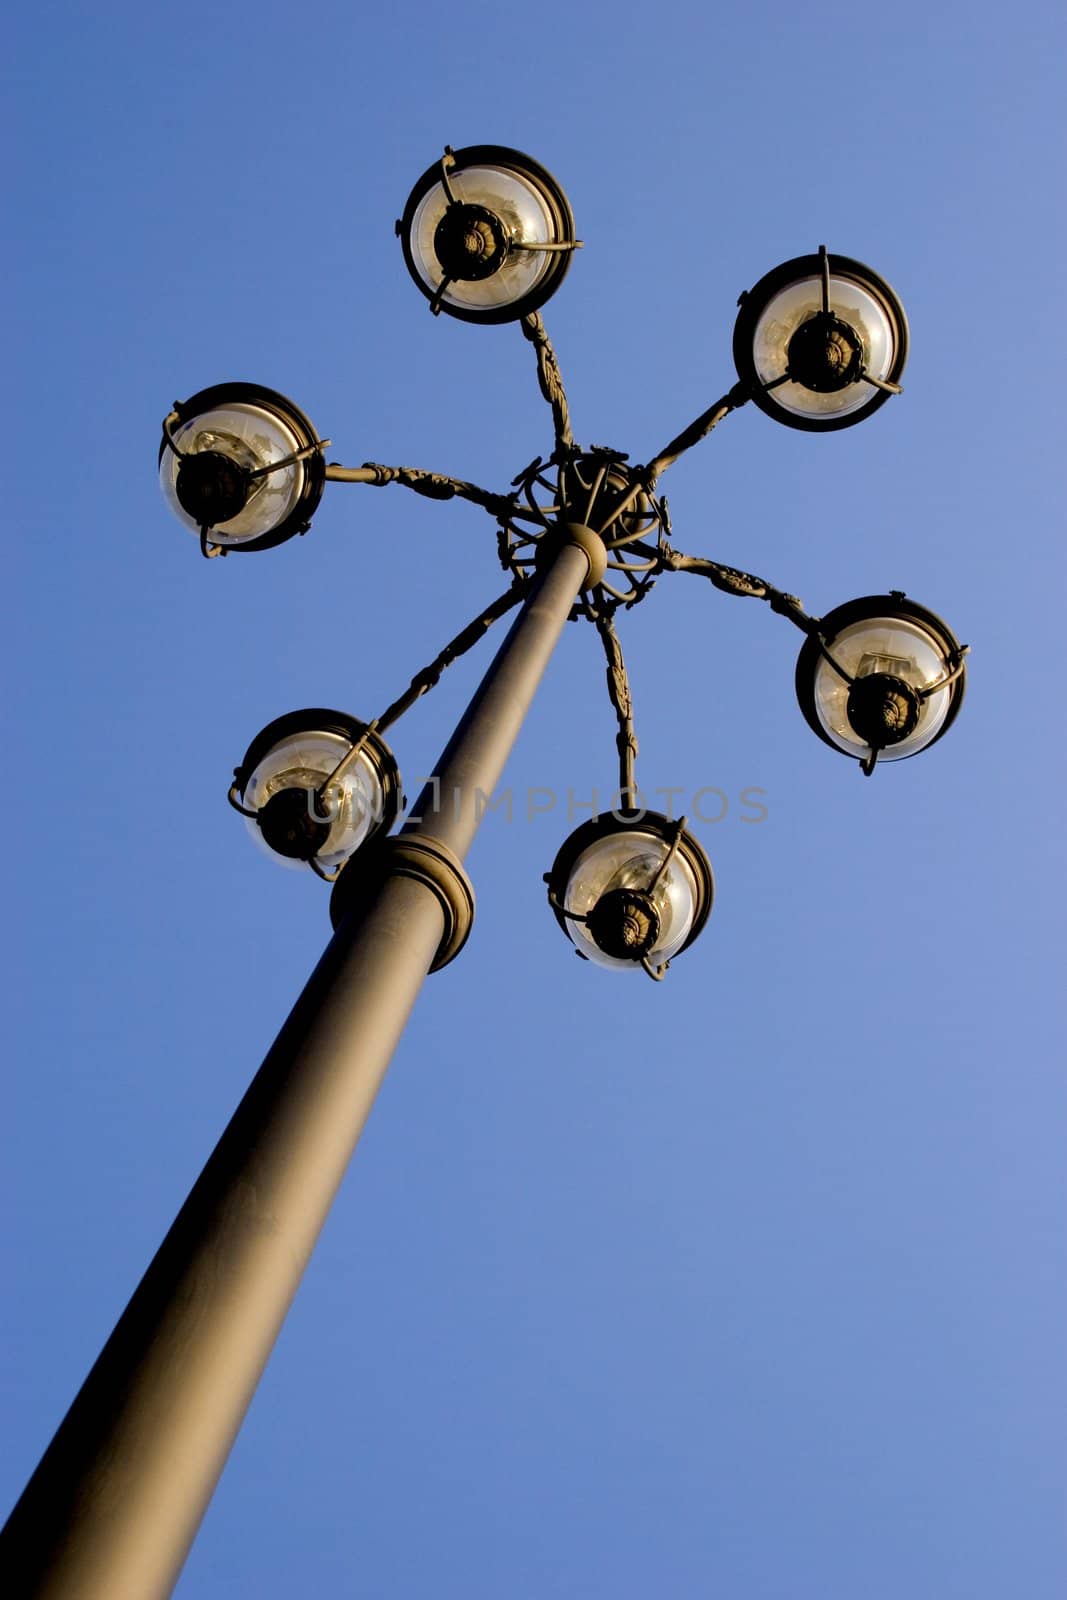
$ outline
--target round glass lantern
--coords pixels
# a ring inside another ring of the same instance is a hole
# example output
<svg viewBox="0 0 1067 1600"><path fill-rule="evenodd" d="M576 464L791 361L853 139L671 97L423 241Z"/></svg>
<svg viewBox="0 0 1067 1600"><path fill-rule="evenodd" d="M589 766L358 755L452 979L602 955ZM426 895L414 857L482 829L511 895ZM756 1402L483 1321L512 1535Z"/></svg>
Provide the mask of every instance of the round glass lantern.
<svg viewBox="0 0 1067 1600"><path fill-rule="evenodd" d="M823 741L859 762L868 775L877 762L901 760L919 753L942 736L958 713L965 689L965 649L938 616L897 593L865 597L839 607L822 619L801 649L796 667L796 690L805 719Z"/></svg>
<svg viewBox="0 0 1067 1600"><path fill-rule="evenodd" d="M549 902L560 925L582 956L600 966L617 970L643 969L655 978L663 976L670 961L696 939L710 912L714 889L712 869L705 852L680 821L671 821L656 812L615 812L583 824L565 841L547 878Z"/></svg>
<svg viewBox="0 0 1067 1600"><path fill-rule="evenodd" d="M318 875L332 880L346 861L369 840L390 829L401 806L400 779L395 760L383 740L365 724L335 710L311 709L291 713L273 721L255 737L235 775L229 800L248 820L249 831L258 844L289 867L311 867Z"/></svg>
<svg viewBox="0 0 1067 1600"><path fill-rule="evenodd" d="M563 280L575 248L574 219L567 197L554 177L528 156L505 147L485 145L450 151L423 174L413 190L397 228L409 273L435 313L441 311L470 322L499 323L518 319L543 305Z"/></svg>
<svg viewBox="0 0 1067 1600"><path fill-rule="evenodd" d="M160 482L165 498L178 520L213 550L269 548L306 529L322 495L325 473L323 445L309 419L290 401L272 390L245 383L227 383L203 390L177 406L166 420L159 453Z"/></svg>
<svg viewBox="0 0 1067 1600"><path fill-rule="evenodd" d="M789 426L810 431L830 431L850 426L871 414L898 390L908 350L908 324L903 308L893 289L871 269L851 258L828 254L822 246L818 253L788 261L763 277L742 299L734 333L734 358L739 376L758 408Z"/></svg>

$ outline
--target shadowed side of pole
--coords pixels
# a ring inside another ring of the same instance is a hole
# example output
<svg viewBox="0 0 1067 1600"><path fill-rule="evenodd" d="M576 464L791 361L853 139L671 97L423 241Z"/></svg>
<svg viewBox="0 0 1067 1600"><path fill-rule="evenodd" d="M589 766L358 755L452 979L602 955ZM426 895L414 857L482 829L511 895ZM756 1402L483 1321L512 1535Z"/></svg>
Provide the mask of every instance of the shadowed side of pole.
<svg viewBox="0 0 1067 1600"><path fill-rule="evenodd" d="M163 1600L173 1588L415 999L443 941L446 920L439 895L409 869L391 875L342 922L0 1535L0 1579L5 1594L26 1600ZM521 610L438 767L442 795L462 797L434 815L421 799L407 827L462 857L480 819L478 796L491 794L591 560L576 543L564 543Z"/></svg>

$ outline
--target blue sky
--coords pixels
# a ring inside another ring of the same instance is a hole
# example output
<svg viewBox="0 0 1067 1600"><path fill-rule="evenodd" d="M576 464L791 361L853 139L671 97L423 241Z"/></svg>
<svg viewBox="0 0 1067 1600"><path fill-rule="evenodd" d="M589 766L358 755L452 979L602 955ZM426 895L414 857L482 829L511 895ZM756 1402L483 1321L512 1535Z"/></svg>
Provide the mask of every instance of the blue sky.
<svg viewBox="0 0 1067 1600"><path fill-rule="evenodd" d="M1065 1591L1062 757L1063 10L1027 0L1004 15L962 6L660 6L624 15L601 4L294 10L241 0L227 8L39 5L9 32L9 478L8 1070L4 1144L3 1497L14 1501L328 936L324 886L261 858L224 802L231 769L261 725L302 704L374 715L502 585L488 517L393 490L331 487L306 540L208 565L165 510L154 474L159 422L174 400L229 377L281 389L333 440L332 459L423 465L501 489L552 437L519 333L429 317L391 232L411 185L447 142L513 144L558 174L586 245L545 315L564 369L577 437L646 458L730 384L736 295L777 263L819 245L867 261L901 293L913 334L904 394L859 428L812 438L745 408L667 478L676 546L763 574L820 613L856 595L902 587L972 645L967 703L938 747L867 782L805 727L791 685L799 634L765 608L672 576L619 625L634 688L642 784L723 789L728 814L698 828L719 887L710 925L661 986L576 962L544 903L541 877L570 828L564 796L614 784L614 727L593 630L569 627L507 771L515 791L554 789L554 812L488 819L469 859L479 911L467 951L426 987L178 1588L179 1596L684 1597L811 1600L1053 1600ZM486 650L456 666L390 737L412 794L490 659ZM764 789L767 820L747 824L737 796Z"/></svg>

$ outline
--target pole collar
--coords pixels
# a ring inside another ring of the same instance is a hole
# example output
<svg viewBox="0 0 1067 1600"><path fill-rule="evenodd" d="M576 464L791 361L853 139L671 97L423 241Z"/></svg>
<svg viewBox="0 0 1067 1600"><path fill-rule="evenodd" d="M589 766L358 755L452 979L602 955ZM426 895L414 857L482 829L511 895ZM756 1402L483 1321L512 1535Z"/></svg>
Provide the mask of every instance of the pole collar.
<svg viewBox="0 0 1067 1600"><path fill-rule="evenodd" d="M473 923L475 904L473 887L458 857L445 845L431 836L400 834L387 838L374 851L371 860L361 860L358 854L343 869L330 896L330 916L335 932L353 907L369 898L388 877L409 877L425 885L437 898L444 916L445 930L429 972L436 972L453 960L466 943Z"/></svg>
<svg viewBox="0 0 1067 1600"><path fill-rule="evenodd" d="M593 589L603 581L607 568L607 550L601 537L592 529L579 523L558 523L555 528L538 541L536 549L536 567L543 572L563 547L576 544L587 556L589 567L587 576L582 585L582 589Z"/></svg>

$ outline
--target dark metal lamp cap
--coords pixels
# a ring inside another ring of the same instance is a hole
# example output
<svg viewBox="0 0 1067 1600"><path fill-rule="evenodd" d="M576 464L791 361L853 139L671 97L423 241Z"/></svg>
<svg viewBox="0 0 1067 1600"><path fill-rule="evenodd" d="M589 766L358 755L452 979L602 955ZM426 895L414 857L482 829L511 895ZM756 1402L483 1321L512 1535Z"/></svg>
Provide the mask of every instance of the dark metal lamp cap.
<svg viewBox="0 0 1067 1600"><path fill-rule="evenodd" d="M213 528L238 516L247 503L250 485L247 469L238 462L217 450L208 449L182 457L179 464L175 484L175 493L180 506L199 527Z"/></svg>
<svg viewBox="0 0 1067 1600"><path fill-rule="evenodd" d="M588 914L587 926L595 942L605 954L616 959L632 961L647 956L657 942L660 929L660 918L650 894L621 887L604 894Z"/></svg>

